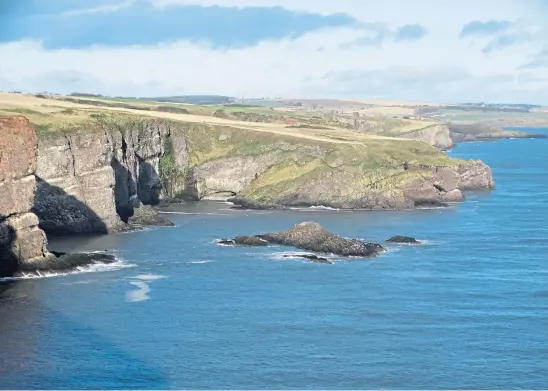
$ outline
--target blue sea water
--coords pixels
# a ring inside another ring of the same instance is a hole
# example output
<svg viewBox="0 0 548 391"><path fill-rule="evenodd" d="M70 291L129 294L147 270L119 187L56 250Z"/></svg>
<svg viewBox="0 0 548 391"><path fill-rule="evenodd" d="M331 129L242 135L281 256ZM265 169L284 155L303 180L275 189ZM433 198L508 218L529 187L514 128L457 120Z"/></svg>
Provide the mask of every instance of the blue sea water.
<svg viewBox="0 0 548 391"><path fill-rule="evenodd" d="M108 271L84 270L77 274L23 280L10 284L0 299L0 388L81 389L151 389L174 388L201 389L361 389L365 388L402 389L476 388L487 389L536 389L548 387L548 140L506 140L498 142L460 144L450 156L482 159L492 167L498 190L468 194L468 201L447 209L379 212L305 211L234 211L225 203L203 203L172 207L169 212L177 227L152 229L128 234L51 240L51 248L74 251L112 250L122 262ZM421 246L388 246L389 252L373 260L338 260L334 265L315 264L282 256L295 250L288 248L239 248L216 246L215 239L280 230L304 220L314 220L340 235L382 241L395 234L412 235L426 242Z"/></svg>

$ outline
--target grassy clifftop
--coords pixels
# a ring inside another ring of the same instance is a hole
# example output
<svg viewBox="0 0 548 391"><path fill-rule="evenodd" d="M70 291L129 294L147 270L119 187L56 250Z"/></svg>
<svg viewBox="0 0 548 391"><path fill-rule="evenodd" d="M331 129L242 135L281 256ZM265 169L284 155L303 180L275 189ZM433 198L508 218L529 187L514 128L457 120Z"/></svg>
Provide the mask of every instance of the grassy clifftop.
<svg viewBox="0 0 548 391"><path fill-rule="evenodd" d="M341 207L384 207L389 208L410 206L406 191L431 178L438 167L456 168L462 162L450 158L425 142L361 133L342 128L314 126L288 128L286 124L249 122L217 117L166 111L144 110L123 106L81 104L69 100L22 96L10 97L0 94L0 115L22 114L27 116L43 136L77 129L82 131L114 126L119 129L143 130L152 123L166 130L163 134L169 134L169 141L163 140L167 157L160 162L159 169L166 171L159 173L165 182L170 182L170 176L176 176L177 184L170 186L174 192L191 190L200 198L219 193L231 193L261 204L320 204ZM136 137L143 143L148 143L146 138Z"/></svg>

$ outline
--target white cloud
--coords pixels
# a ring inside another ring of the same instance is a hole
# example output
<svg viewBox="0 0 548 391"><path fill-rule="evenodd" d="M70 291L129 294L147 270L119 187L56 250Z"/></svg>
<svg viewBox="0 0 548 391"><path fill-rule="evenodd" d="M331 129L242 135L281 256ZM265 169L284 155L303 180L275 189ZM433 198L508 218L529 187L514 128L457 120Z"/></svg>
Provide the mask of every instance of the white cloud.
<svg viewBox="0 0 548 391"><path fill-rule="evenodd" d="M149 0L160 6L173 2L204 5L215 4L242 6L283 4L289 8L319 12L348 12L360 19L372 23L384 23L392 28L411 23L420 23L429 31L428 35L417 42L407 43L386 42L380 46L358 46L349 44L371 36L370 32L356 28L326 29L309 33L295 40L263 42L253 47L215 51L205 44L185 41L162 43L152 46L96 47L81 49L46 50L37 41L21 41L0 45L0 89L14 89L32 91L48 90L66 93L76 91L95 92L116 95L149 95L211 93L238 96L363 96L454 101L459 100L514 101L532 98L548 100L541 92L548 88L548 69L534 69L535 84L530 78L518 77L516 69L543 46L539 40L526 42L486 56L479 51L483 47L458 38L462 25L474 20L533 20L535 16L524 6L510 0L500 1L508 5L490 8L478 6L476 1L464 0L452 6L447 3L440 5L424 0L407 4L401 1L387 0L382 5L366 7L367 1L341 0L334 2L299 0L290 1L260 0Z"/></svg>

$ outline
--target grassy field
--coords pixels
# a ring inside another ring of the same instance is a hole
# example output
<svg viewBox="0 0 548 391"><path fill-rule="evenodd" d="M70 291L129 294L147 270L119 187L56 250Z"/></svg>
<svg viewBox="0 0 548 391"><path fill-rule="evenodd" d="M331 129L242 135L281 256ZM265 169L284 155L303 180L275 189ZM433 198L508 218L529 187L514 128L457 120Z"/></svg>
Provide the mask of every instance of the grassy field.
<svg viewBox="0 0 548 391"><path fill-rule="evenodd" d="M150 105L143 104L138 108L131 108L105 105L99 106L87 103L83 104L73 99L68 100L64 97L54 97L47 99L24 94L0 93L0 115L9 116L20 114L25 116L42 130L57 130L67 129L94 119L93 115L115 113L131 114L146 117L160 118L192 123L199 123L213 125L229 126L250 131L272 133L296 138L337 143L361 143L370 140L386 138L382 136L354 132L349 130L336 128L328 129L324 127L313 128L287 128L284 124L247 122L215 117L211 116L212 112L220 108L216 106L197 106L190 109L188 114L155 111L160 104ZM222 109L238 111L245 109L255 112L256 108L238 108L229 106ZM113 103L110 99L107 103ZM270 114L270 110L265 110Z"/></svg>

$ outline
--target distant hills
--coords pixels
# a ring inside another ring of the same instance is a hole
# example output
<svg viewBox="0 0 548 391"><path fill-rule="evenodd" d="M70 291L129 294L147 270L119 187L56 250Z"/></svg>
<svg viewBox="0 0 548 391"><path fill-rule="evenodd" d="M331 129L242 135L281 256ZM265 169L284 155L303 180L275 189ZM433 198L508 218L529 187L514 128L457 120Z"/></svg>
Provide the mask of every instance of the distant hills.
<svg viewBox="0 0 548 391"><path fill-rule="evenodd" d="M111 97L98 94L80 93L72 93L71 96L80 97L105 98L126 99L131 99L147 101L152 101L168 103L177 103L203 105L217 105L234 103L235 99L229 96L215 95L186 95L178 96L156 97L125 97L119 96Z"/></svg>

